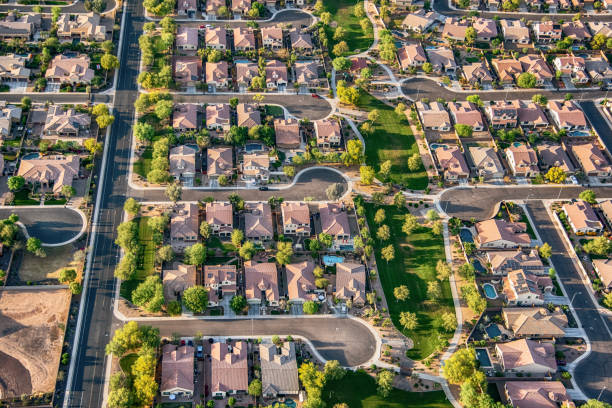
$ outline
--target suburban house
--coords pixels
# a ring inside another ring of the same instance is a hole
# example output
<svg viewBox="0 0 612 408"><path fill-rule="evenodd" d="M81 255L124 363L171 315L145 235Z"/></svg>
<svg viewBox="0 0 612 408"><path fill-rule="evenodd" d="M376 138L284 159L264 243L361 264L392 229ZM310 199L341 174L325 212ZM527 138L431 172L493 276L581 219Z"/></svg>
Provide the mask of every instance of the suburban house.
<svg viewBox="0 0 612 408"><path fill-rule="evenodd" d="M302 303L306 301L315 301L318 299L317 290L315 283L315 278L313 273L315 266L312 261L304 261L297 263L287 264L285 268L286 274L288 296L288 300L293 303Z"/></svg>
<svg viewBox="0 0 612 408"><path fill-rule="evenodd" d="M559 41L561 39L562 33L561 25L557 23L550 21L541 21L543 22L538 22L533 25L533 29L536 40L539 43L551 43Z"/></svg>
<svg viewBox="0 0 612 408"><path fill-rule="evenodd" d="M507 381L504 385L506 395L509 402L513 407L520 408L543 408L566 407L573 407L574 405L565 388L562 382L558 381Z"/></svg>
<svg viewBox="0 0 612 408"><path fill-rule="evenodd" d="M401 69L406 70L413 68L418 68L428 61L425 52L423 48L420 44L408 44L403 46L397 50L397 54Z"/></svg>
<svg viewBox="0 0 612 408"><path fill-rule="evenodd" d="M218 11L221 7L226 7L226 3L225 0L207 0L206 2L206 6L205 10L208 17L211 17L216 18Z"/></svg>
<svg viewBox="0 0 612 408"><path fill-rule="evenodd" d="M442 38L447 40L449 39L455 41L465 41L466 30L469 26L467 21L463 20L453 17L448 17L445 21L444 27L442 33Z"/></svg>
<svg viewBox="0 0 612 408"><path fill-rule="evenodd" d="M283 90L286 86L288 82L288 74L286 65L282 62L277 60L272 60L267 62L265 67L266 81L266 85L268 89L276 89Z"/></svg>
<svg viewBox="0 0 612 408"><path fill-rule="evenodd" d="M253 261L246 261L244 265L245 295L248 303L255 304L260 304L264 303L273 306L277 306L280 298L279 292L278 275L276 264L268 262L261 263L257 263Z"/></svg>
<svg viewBox="0 0 612 408"><path fill-rule="evenodd" d="M608 226L612 226L612 199L611 201L610 199L599 202L599 208L602 214L606 220L608 224Z"/></svg>
<svg viewBox="0 0 612 408"><path fill-rule="evenodd" d="M521 339L505 343L497 343L495 347L496 352L499 357L503 370L507 372L529 374L539 376L548 376L556 372L557 366L555 355L555 347L553 343L547 342L542 342L525 339Z"/></svg>
<svg viewBox="0 0 612 408"><path fill-rule="evenodd" d="M527 247L531 246L531 237L526 233L527 229L527 224L520 222L510 222L500 219L491 219L476 223L475 227L477 234L475 241L478 248L487 249L512 249L520 247Z"/></svg>
<svg viewBox="0 0 612 408"><path fill-rule="evenodd" d="M288 119L274 119L274 126L276 137L276 146L283 149L292 149L300 147L301 143L301 139L299 121L294 118Z"/></svg>
<svg viewBox="0 0 612 408"><path fill-rule="evenodd" d="M259 344L259 353L261 365L262 395L265 398L276 398L280 396L293 395L298 395L300 388L298 378L298 372L295 348L295 343L290 341L286 341L279 347L270 343Z"/></svg>
<svg viewBox="0 0 612 408"><path fill-rule="evenodd" d="M218 177L222 175L231 176L234 170L233 161L233 152L231 147L220 147L216 148L207 148L207 175L210 177Z"/></svg>
<svg viewBox="0 0 612 408"><path fill-rule="evenodd" d="M4 139L9 137L11 133L12 125L20 122L22 114L22 108L19 106L8 104L4 101L0 101L0 140ZM2 173L0 170L0 176Z"/></svg>
<svg viewBox="0 0 612 408"><path fill-rule="evenodd" d="M199 105L192 103L187 103L183 104L176 104L174 108L173 117L173 129L178 132L184 132L192 130L197 130L199 127L198 115L199 109Z"/></svg>
<svg viewBox="0 0 612 408"><path fill-rule="evenodd" d="M506 275L512 271L521 269L528 273L540 275L546 273L547 269L535 249L525 252L518 248L516 251L487 251L486 255L487 259L490 264L492 274L497 275Z"/></svg>
<svg viewBox="0 0 612 408"><path fill-rule="evenodd" d="M246 239L259 243L270 241L273 239L274 235L273 221L271 207L267 202L258 202L256 203L250 202L245 204L244 218L245 232Z"/></svg>
<svg viewBox="0 0 612 408"><path fill-rule="evenodd" d="M320 148L329 148L339 146L342 138L342 134L339 122L335 120L331 119L323 119L314 121L314 126L317 142L317 146Z"/></svg>
<svg viewBox="0 0 612 408"><path fill-rule="evenodd" d="M94 77L94 71L89 68L90 64L90 58L86 55L80 55L76 57L69 57L63 54L55 56L51 61L45 75L48 82L55 83L76 85L77 84L89 84Z"/></svg>
<svg viewBox="0 0 612 408"><path fill-rule="evenodd" d="M503 34L504 40L511 43L526 44L530 44L530 36L529 29L523 21L519 20L514 20L502 19L499 21Z"/></svg>
<svg viewBox="0 0 612 408"><path fill-rule="evenodd" d="M187 265L179 262L173 269L163 269L163 285L164 297L167 301L179 299L184 291L189 288L196 285L196 265Z"/></svg>
<svg viewBox="0 0 612 408"><path fill-rule="evenodd" d="M332 203L321 203L319 206L319 210L322 232L331 235L333 239L332 250L353 250L353 245L347 211L342 204Z"/></svg>
<svg viewBox="0 0 612 408"><path fill-rule="evenodd" d="M547 63L541 56L533 54L529 54L523 56L518 59L521 63L523 71L534 75L536 79L536 86L542 86L548 83L552 80L554 76Z"/></svg>
<svg viewBox="0 0 612 408"><path fill-rule="evenodd" d="M582 84L587 83L589 79L588 75L586 73L586 64L585 59L581 57L577 57L573 55L562 57L558 57L553 60L553 65L556 70L560 72L562 77L569 78L572 82Z"/></svg>
<svg viewBox="0 0 612 408"><path fill-rule="evenodd" d="M562 27L562 31L564 36L571 39L576 43L582 43L591 40L591 35L587 27L582 21L578 20L579 21L570 21L563 23Z"/></svg>
<svg viewBox="0 0 612 408"><path fill-rule="evenodd" d="M538 105L533 102L526 102L520 101L517 112L518 116L518 122L521 127L534 128L545 127L549 125L548 120L542 108Z"/></svg>
<svg viewBox="0 0 612 408"><path fill-rule="evenodd" d="M245 15L251 8L252 4L251 0L232 0L231 3L231 8L232 12L236 15Z"/></svg>
<svg viewBox="0 0 612 408"><path fill-rule="evenodd" d="M235 62L236 74L236 82L240 88L241 87L245 88L251 86L252 79L259 76L258 68L257 64L250 62Z"/></svg>
<svg viewBox="0 0 612 408"><path fill-rule="evenodd" d="M211 48L219 50L224 51L228 48L227 43L227 30L223 27L219 26L214 28L207 28L205 32L205 45L207 48Z"/></svg>
<svg viewBox="0 0 612 408"><path fill-rule="evenodd" d="M538 159L535 150L525 143L517 143L513 144L505 150L507 161L514 175L518 177L532 178L539 174Z"/></svg>
<svg viewBox="0 0 612 408"><path fill-rule="evenodd" d="M567 131L576 130L588 130L588 128L585 116L582 110L573 101L569 100L570 101L549 101L547 106L550 114L554 122L558 129L563 129Z"/></svg>
<svg viewBox="0 0 612 408"><path fill-rule="evenodd" d="M236 106L237 116L237 126L251 128L255 126L261 125L261 116L260 112L254 105L250 104L241 103Z"/></svg>
<svg viewBox="0 0 612 408"><path fill-rule="evenodd" d="M564 329L568 327L568 317L558 308L551 312L546 307L514 307L512 308L502 308L502 315L506 328L512 331L515 337L522 338L556 338L563 337L565 333Z"/></svg>
<svg viewBox="0 0 612 408"><path fill-rule="evenodd" d="M461 101L457 102L448 102L448 108L455 124L461 124L471 126L474 131L483 131L485 128L484 120L480 111L474 103L467 101Z"/></svg>
<svg viewBox="0 0 612 408"><path fill-rule="evenodd" d="M159 389L162 396L176 398L176 397L185 398L192 398L194 391L194 347L187 345L178 346L169 343L164 345L162 350L161 375L161 383Z"/></svg>
<svg viewBox="0 0 612 408"><path fill-rule="evenodd" d="M571 144L571 151L583 169L586 176L591 177L609 177L612 173L612 167L605 154L598 146L593 143L588 143L584 144Z"/></svg>
<svg viewBox="0 0 612 408"><path fill-rule="evenodd" d="M170 236L172 249L176 252L182 253L188 247L198 242L199 232L199 209L196 203L185 203L177 205L177 209L171 218L170 225Z"/></svg>
<svg viewBox="0 0 612 408"><path fill-rule="evenodd" d="M79 177L79 159L78 155L65 156L61 155L53 155L36 158L21 160L17 175L22 176L27 184L34 186L39 186L44 190L51 190L55 196L61 195L63 186L72 186L73 180Z"/></svg>
<svg viewBox="0 0 612 408"><path fill-rule="evenodd" d="M319 79L319 74L318 72L319 68L318 64L314 61L301 61L295 63L295 79L297 84L305 86L311 88L315 88L321 85L321 81Z"/></svg>
<svg viewBox="0 0 612 408"><path fill-rule="evenodd" d="M106 26L100 23L100 15L93 12L83 14L61 14L58 19L56 24L57 30L57 36L60 41L71 41L76 38L81 40L96 41L105 41L107 31Z"/></svg>
<svg viewBox="0 0 612 408"><path fill-rule="evenodd" d="M303 55L309 55L313 52L314 48L310 34L295 29L290 32L290 36L291 48L296 51Z"/></svg>
<svg viewBox="0 0 612 408"><path fill-rule="evenodd" d="M219 132L224 132L229 131L231 126L230 117L230 108L229 104L220 103L216 104L206 105L206 125L208 130L215 130Z"/></svg>
<svg viewBox="0 0 612 408"><path fill-rule="evenodd" d="M451 49L444 47L439 47L426 50L429 60L433 67L433 71L439 74L455 74L457 67L455 60L453 51Z"/></svg>
<svg viewBox="0 0 612 408"><path fill-rule="evenodd" d="M5 82L27 82L30 76L31 70L25 66L28 58L14 54L8 54L0 57L0 81Z"/></svg>
<svg viewBox="0 0 612 408"><path fill-rule="evenodd" d="M250 51L256 49L256 42L253 28L239 27L233 29L233 35L234 47L235 51L240 52Z"/></svg>
<svg viewBox="0 0 612 408"><path fill-rule="evenodd" d="M248 360L247 343L244 341L234 341L231 345L227 343L216 342L211 345L211 393L213 397L223 397L240 393L246 393L248 386Z"/></svg>
<svg viewBox="0 0 612 408"><path fill-rule="evenodd" d="M464 77L468 84L479 84L482 86L491 86L494 79L486 64L481 61L469 64L463 65L462 69Z"/></svg>
<svg viewBox="0 0 612 408"><path fill-rule="evenodd" d="M478 41L486 42L490 41L498 36L498 32L495 20L484 18L479 17L474 19L472 23L472 27L476 30L477 36Z"/></svg>
<svg viewBox="0 0 612 408"><path fill-rule="evenodd" d="M199 33L197 28L193 27L179 26L177 29L177 33L175 39L177 50L182 51L197 51L199 44Z"/></svg>
<svg viewBox="0 0 612 408"><path fill-rule="evenodd" d="M227 238L230 237L233 230L233 208L231 203L227 202L220 202L216 201L212 202L206 203L206 221L209 225L213 233L223 238Z"/></svg>
<svg viewBox="0 0 612 408"><path fill-rule="evenodd" d="M209 289L208 298L208 302L209 306L218 306L221 296L231 296L236 293L237 287L237 274L235 265L204 265L204 286Z"/></svg>
<svg viewBox="0 0 612 408"><path fill-rule="evenodd" d="M494 148L485 146L469 146L468 151L473 165L473 169L479 177L482 177L486 180L503 178L505 174L505 170Z"/></svg>
<svg viewBox="0 0 612 408"><path fill-rule="evenodd" d="M412 31L418 33L423 33L427 31L433 24L437 22L440 17L437 13L433 12L428 12L423 9L418 10L418 11L411 13L406 16L402 22L402 29Z"/></svg>
<svg viewBox="0 0 612 408"><path fill-rule="evenodd" d="M55 142L59 140L75 142L82 144L84 139L88 138L90 134L91 118L89 114L85 113L77 113L74 108L69 108L65 109L63 105L51 105L48 110L46 119L41 136L42 139Z"/></svg>
<svg viewBox="0 0 612 408"><path fill-rule="evenodd" d="M197 11L197 0L178 0L177 3L177 14L180 16L188 16L191 18L194 16Z"/></svg>
<svg viewBox="0 0 612 408"><path fill-rule="evenodd" d="M587 24L593 36L598 34L602 34L608 38L612 37L612 22L606 21L589 21Z"/></svg>
<svg viewBox="0 0 612 408"><path fill-rule="evenodd" d="M606 56L602 52L602 55L589 57L585 61L585 68L588 74L591 78L594 83L598 83L601 82L605 83L608 88L612 79L612 69Z"/></svg>
<svg viewBox="0 0 612 408"><path fill-rule="evenodd" d="M213 63L207 62L205 65L205 76L206 84L208 85L209 91L213 92L219 88L229 88L231 84L231 78L229 74L229 67L227 61L218 61L220 62Z"/></svg>
<svg viewBox="0 0 612 408"><path fill-rule="evenodd" d="M198 152L196 147L185 145L180 145L169 150L169 167L170 173L176 181L179 181L183 183L187 186L193 186L196 173L196 156Z"/></svg>
<svg viewBox="0 0 612 408"><path fill-rule="evenodd" d="M289 202L285 201L281 203L281 211L283 223L283 233L288 235L311 236L311 231L310 214L308 204L301 202Z"/></svg>
<svg viewBox="0 0 612 408"><path fill-rule="evenodd" d="M515 128L517 124L518 116L519 103L517 100L511 101L506 100L504 101L496 101L491 106L491 104L486 107L485 111L488 117L490 125L495 129L506 128Z"/></svg>
<svg viewBox="0 0 612 408"><path fill-rule="evenodd" d="M354 306L363 306L366 302L366 289L365 285L366 281L366 271L364 265L355 263L341 262L343 263L336 263L336 290L334 293L335 298L346 301L350 300Z"/></svg>
<svg viewBox="0 0 612 408"><path fill-rule="evenodd" d="M265 152L261 153L256 153L246 154L243 156L242 171L242 179L253 182L266 181L269 179L270 156Z"/></svg>
<svg viewBox="0 0 612 408"><path fill-rule="evenodd" d="M511 271L503 279L503 293L506 297L506 301L509 306L522 305L531 305L529 306L542 305L545 303L545 294L551 292L554 287L551 277L540 275L532 275L520 269Z"/></svg>
<svg viewBox="0 0 612 408"><path fill-rule="evenodd" d="M201 81L202 75L202 60L200 57L190 56L181 56L174 59L174 74L173 76L176 83L185 87L194 86Z"/></svg>
<svg viewBox="0 0 612 408"><path fill-rule="evenodd" d="M547 142L538 145L538 154L540 158L541 167L546 171L552 167L559 167L567 174L572 174L575 172L575 168L564 149L561 145Z"/></svg>
<svg viewBox="0 0 612 408"><path fill-rule="evenodd" d="M436 158L440 168L444 173L445 180L452 181L457 181L466 180L469 176L470 172L466 161L459 147L455 145L440 145L437 147L432 149Z"/></svg>
<svg viewBox="0 0 612 408"><path fill-rule="evenodd" d="M496 59L498 58L492 60L492 65L495 69L500 83L507 84L512 84L516 79L523 71L521 62L515 59L508 58L506 59Z"/></svg>
<svg viewBox="0 0 612 408"><path fill-rule="evenodd" d="M40 28L42 20L41 14L27 13L20 14L18 18L16 13L11 11L7 14L6 18L0 21L0 40L5 41L15 39L29 41L35 33L36 29Z"/></svg>
<svg viewBox="0 0 612 408"><path fill-rule="evenodd" d="M450 131L452 126L448 112L440 102L435 101L428 103L417 101L415 105L424 130Z"/></svg>
<svg viewBox="0 0 612 408"><path fill-rule="evenodd" d="M368 67L369 65L369 61L368 59L364 57L359 56L357 57L352 57L350 58L351 66L349 69L350 72L356 75L360 74L363 69Z"/></svg>
<svg viewBox="0 0 612 408"><path fill-rule="evenodd" d="M573 231L577 235L593 235L601 233L604 227L602 223L589 203L583 200L577 200L570 203L564 204L562 208L567 218L567 220Z"/></svg>
<svg viewBox="0 0 612 408"><path fill-rule="evenodd" d="M276 27L264 27L259 31L261 31L262 41L264 47L274 49L279 49L283 48L283 32L282 28Z"/></svg>
<svg viewBox="0 0 612 408"><path fill-rule="evenodd" d="M593 269L597 274L601 281L603 288L609 291L612 289L612 260L608 258L609 259L595 259L592 261Z"/></svg>

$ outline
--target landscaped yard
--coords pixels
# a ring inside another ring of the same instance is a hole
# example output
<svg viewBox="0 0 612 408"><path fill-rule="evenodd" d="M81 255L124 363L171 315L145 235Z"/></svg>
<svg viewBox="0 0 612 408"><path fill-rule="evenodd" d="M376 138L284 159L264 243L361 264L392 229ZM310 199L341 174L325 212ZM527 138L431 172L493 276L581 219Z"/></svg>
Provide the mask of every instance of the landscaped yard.
<svg viewBox="0 0 612 408"><path fill-rule="evenodd" d="M332 21L338 22L338 26L343 27L347 33L345 40L349 49L349 54L365 51L372 45L374 37L372 27L366 33L362 29L359 22L360 20L354 13L354 8L356 4L363 1L353 0L324 0L325 9L332 14ZM329 49L332 50L336 42L333 39L334 28L328 27L327 34L329 41Z"/></svg>
<svg viewBox="0 0 612 408"><path fill-rule="evenodd" d="M453 406L447 400L443 391L419 392L409 392L397 389L393 389L389 396L385 398L380 397L377 393L377 387L374 378L363 372L351 372L349 371L342 380L330 382L325 388L322 393L326 403L330 407L338 403L346 403L351 408L403 408L410 407L433 408L445 408Z"/></svg>
<svg viewBox="0 0 612 408"><path fill-rule="evenodd" d="M39 201L31 199L28 197L29 193L29 189L24 188L19 191L14 192L14 206L39 205Z"/></svg>
<svg viewBox="0 0 612 408"><path fill-rule="evenodd" d="M152 152L152 148L148 146L138 160L134 162L134 172L144 178L146 178L147 174L151 170Z"/></svg>
<svg viewBox="0 0 612 408"><path fill-rule="evenodd" d="M428 179L426 171L422 168L416 172L411 172L408 168L408 158L413 154L419 152L415 139L408 124L405 119L401 119L394 111L393 107L387 105L363 91L358 103L359 108L369 111L376 109L380 112L380 117L374 126L375 130L372 135L364 135L366 147L366 163L378 171L381 163L387 160L391 160L392 166L390 178L393 183L405 185L408 189L423 190L428 186Z"/></svg>
<svg viewBox="0 0 612 408"><path fill-rule="evenodd" d="M378 267L378 274L382 284L394 325L414 341L414 347L406 353L409 358L420 360L426 358L451 337L453 333L439 332L436 328L435 319L440 317L444 312L454 312L452 297L448 280L441 283L442 297L435 302L427 298L427 283L436 280L436 264L438 260L445 259L444 245L442 236L434 236L430 228L422 227L408 236L402 231L402 227L407 209L399 209L394 206L386 206L378 207L371 203L366 203L366 212L368 223L371 227L375 226L374 215L378 208L384 208L386 215L385 224L391 228L391 239L381 245L380 240L375 240L375 254ZM412 331L404 330L399 322L399 314L404 311L415 312L418 318L418 327ZM397 302L393 295L393 289L401 285L405 285L409 288L410 296L406 301ZM387 263L381 256L381 248L392 242L395 249L395 259ZM372 231L373 237L376 231Z"/></svg>
<svg viewBox="0 0 612 408"><path fill-rule="evenodd" d="M152 229L148 225L148 217L141 217L136 220L139 224L139 232L138 237L141 247L141 251L139 255L138 267L135 274L134 278L126 281L122 281L120 291L120 295L126 299L131 300L131 293L145 278L154 273L155 249L155 245L152 239L153 233Z"/></svg>

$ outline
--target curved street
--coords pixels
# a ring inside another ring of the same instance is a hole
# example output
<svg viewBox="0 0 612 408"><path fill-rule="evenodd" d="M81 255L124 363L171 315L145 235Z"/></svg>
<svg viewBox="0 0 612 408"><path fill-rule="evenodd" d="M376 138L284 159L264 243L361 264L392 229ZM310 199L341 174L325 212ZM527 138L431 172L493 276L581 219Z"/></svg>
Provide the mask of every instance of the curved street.
<svg viewBox="0 0 612 408"><path fill-rule="evenodd" d="M62 243L68 241L77 237L83 228L83 220L79 212L69 207L53 206L55 207L46 207L21 207L0 208L0 218L5 219L11 214L15 214L19 216L19 220L25 227L29 236L39 238L44 245L52 245Z"/></svg>

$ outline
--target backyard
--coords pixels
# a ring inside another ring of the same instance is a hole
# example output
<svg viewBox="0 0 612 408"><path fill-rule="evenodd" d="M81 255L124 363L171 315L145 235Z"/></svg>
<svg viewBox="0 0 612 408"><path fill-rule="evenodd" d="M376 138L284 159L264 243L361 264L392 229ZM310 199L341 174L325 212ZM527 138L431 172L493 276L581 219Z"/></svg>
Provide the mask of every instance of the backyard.
<svg viewBox="0 0 612 408"><path fill-rule="evenodd" d="M369 111L376 109L381 114L374 126L374 132L370 135L364 135L366 147L366 163L378 171L381 163L387 160L391 160L392 164L390 179L394 184L401 184L410 189L417 190L424 190L428 184L428 178L424 168L412 173L408 168L408 158L413 154L419 152L415 139L405 118L401 118L395 113L394 108L385 104L366 92L362 92L358 104L359 108Z"/></svg>
<svg viewBox="0 0 612 408"><path fill-rule="evenodd" d="M338 403L346 403L351 408L402 408L409 407L442 408L451 407L451 405L447 400L443 391L419 392L409 392L397 389L393 389L387 398L383 398L377 394L377 387L374 378L362 371L353 372L348 371L342 380L332 381L327 384L322 394L326 400L328 407Z"/></svg>
<svg viewBox="0 0 612 408"><path fill-rule="evenodd" d="M355 5L361 1L355 0L324 0L325 10L332 14L331 19L346 30L346 35L345 40L349 49L348 55L367 50L373 44L373 32L372 27L365 32L363 31L359 22L360 18L355 15L354 10ZM336 43L333 39L333 28L327 27L326 31L329 41L329 49L331 50Z"/></svg>
<svg viewBox="0 0 612 408"><path fill-rule="evenodd" d="M148 276L154 273L155 249L155 245L152 239L153 234L153 230L149 227L148 222L149 217L141 217L135 220L139 225L138 237L141 249L138 255L138 267L133 279L121 282L120 295L124 298L131 301L131 295L133 290Z"/></svg>
<svg viewBox="0 0 612 408"><path fill-rule="evenodd" d="M390 226L391 234L390 240L382 243L378 240L374 240L375 253L379 277L385 293L391 317L395 326L414 341L414 347L407 352L408 357L417 360L424 359L443 346L453 334L437 329L438 319L444 312L454 312L451 292L448 280L441 283L442 296L436 301L428 300L427 295L427 283L436 280L436 264L439 259L445 259L444 245L442 236L434 236L430 228L420 227L408 236L402 230L404 218L408 212L406 208L399 209L394 206L377 206L371 203L366 203L366 214L370 227L375 226L374 216L378 208L384 208L386 215L386 225ZM399 316L404 310L416 313L418 320L418 328L410 331L403 329L399 321ZM405 301L396 301L393 295L393 288L406 284L410 292L409 298ZM381 248L394 242L395 258L387 263L381 256Z"/></svg>

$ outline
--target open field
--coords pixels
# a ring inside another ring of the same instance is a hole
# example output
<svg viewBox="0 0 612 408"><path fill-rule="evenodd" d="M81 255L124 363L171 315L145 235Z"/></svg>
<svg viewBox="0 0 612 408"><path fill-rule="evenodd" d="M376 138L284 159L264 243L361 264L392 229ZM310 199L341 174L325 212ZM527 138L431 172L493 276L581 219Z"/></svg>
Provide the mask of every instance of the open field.
<svg viewBox="0 0 612 408"><path fill-rule="evenodd" d="M5 289L0 292L0 361L0 396L4 397L19 396L23 394L46 393L54 390L63 342L65 324L67 319L71 295L68 289Z"/></svg>
<svg viewBox="0 0 612 408"><path fill-rule="evenodd" d="M75 269L80 274L80 265L76 262L72 261L72 257L76 249L70 244L59 247L50 247L44 248L47 256L43 258L35 256L34 254L25 251L23 257L18 273L19 279L25 282L30 281L35 282L50 279L57 279L61 270L65 268Z"/></svg>
<svg viewBox="0 0 612 408"><path fill-rule="evenodd" d="M325 388L322 393L328 406L344 402L351 408L400 408L411 407L434 408L445 408L453 406L447 400L443 391L419 392L409 392L397 389L393 389L388 398L383 398L377 395L377 387L374 378L363 372L351 372L349 371L342 380L330 382Z"/></svg>
<svg viewBox="0 0 612 408"><path fill-rule="evenodd" d="M364 135L366 147L366 163L378 171L381 163L387 160L391 160L392 165L390 179L393 183L401 184L410 189L419 190L425 189L428 183L427 172L422 168L415 172L410 172L407 165L408 159L412 154L419 153L417 144L408 124L395 113L393 108L378 100L366 92L362 92L358 103L358 107L367 111L377 109L381 115L374 125L374 131L372 135Z"/></svg>
<svg viewBox="0 0 612 408"><path fill-rule="evenodd" d="M407 236L402 230L405 215L409 211L393 206L382 206L387 214L385 224L391 228L391 237L389 241L381 244L379 240L375 240L375 253L379 275L385 294L394 326L414 341L414 347L406 353L409 358L420 360L425 358L435 351L437 346L451 337L451 333L439 332L436 328L436 318L445 312L454 312L451 292L448 280L441 283L442 297L435 302L427 298L427 283L436 280L436 264L439 259L445 259L444 245L442 236L434 236L430 228L422 227ZM399 314L404 311L415 312L418 318L418 327L414 330L410 331L403 329L399 322ZM393 289L401 285L405 285L409 288L410 296L406 301L398 302L393 295ZM387 263L381 256L381 248L387 245L392 242L395 249L395 258ZM370 203L366 203L366 213L369 225L375 229L374 215L378 207Z"/></svg>
<svg viewBox="0 0 612 408"><path fill-rule="evenodd" d="M372 45L374 37L372 27L365 32L363 31L359 23L360 19L354 13L354 6L361 1L355 0L324 0L325 10L331 13L333 21L337 22L337 25L343 27L346 31L346 36L345 40L350 52L346 55L365 51ZM329 48L331 51L336 43L333 39L333 35L334 31L332 27L328 27L326 31L329 41Z"/></svg>

